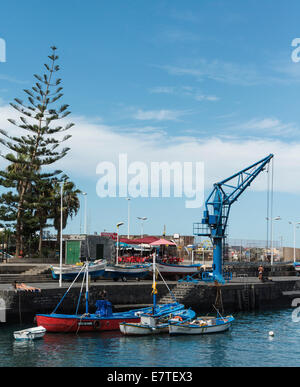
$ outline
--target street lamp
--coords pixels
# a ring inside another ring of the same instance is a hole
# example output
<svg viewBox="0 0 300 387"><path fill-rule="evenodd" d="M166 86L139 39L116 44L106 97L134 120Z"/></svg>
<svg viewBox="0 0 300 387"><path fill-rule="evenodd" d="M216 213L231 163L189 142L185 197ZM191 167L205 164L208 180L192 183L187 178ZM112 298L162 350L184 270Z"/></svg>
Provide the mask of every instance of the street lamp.
<svg viewBox="0 0 300 387"><path fill-rule="evenodd" d="M61 203L60 226L60 266L59 283L59 287L62 287L62 247L63 243L62 238L63 220L63 182L61 182L61 190L60 195Z"/></svg>
<svg viewBox="0 0 300 387"><path fill-rule="evenodd" d="M85 198L85 209L84 224L84 233L86 236L87 232L87 194L86 192L82 192L82 196L83 194Z"/></svg>
<svg viewBox="0 0 300 387"><path fill-rule="evenodd" d="M141 220L141 238L143 238L143 221L147 220L147 217L137 217L137 219ZM141 257L143 254L143 246L141 242Z"/></svg>
<svg viewBox="0 0 300 387"><path fill-rule="evenodd" d="M118 264L119 248L119 227L124 224L123 222L119 222L119 224L118 222L116 226L117 228L117 249L116 260L116 264Z"/></svg>
<svg viewBox="0 0 300 387"><path fill-rule="evenodd" d="M130 198L126 198L126 199L128 202L128 228L127 237L129 240L130 230L130 200L131 200Z"/></svg>
<svg viewBox="0 0 300 387"><path fill-rule="evenodd" d="M300 224L300 222L288 221L290 222L288 223L293 225L294 242L294 264L296 261L296 225L299 224Z"/></svg>
<svg viewBox="0 0 300 387"><path fill-rule="evenodd" d="M141 220L141 239L143 236L143 221L147 220L147 217L137 217L137 219Z"/></svg>
<svg viewBox="0 0 300 387"><path fill-rule="evenodd" d="M276 217L271 219L271 265L273 265L273 254L274 256L273 249L273 230L274 232L273 227L273 221L281 220L281 217L279 216Z"/></svg>

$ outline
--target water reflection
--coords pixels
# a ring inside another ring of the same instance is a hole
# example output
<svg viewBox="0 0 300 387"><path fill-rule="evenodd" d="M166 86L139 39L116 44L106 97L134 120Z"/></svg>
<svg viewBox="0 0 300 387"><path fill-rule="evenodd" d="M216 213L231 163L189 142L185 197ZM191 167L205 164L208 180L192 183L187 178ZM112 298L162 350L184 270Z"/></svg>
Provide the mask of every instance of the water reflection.
<svg viewBox="0 0 300 387"><path fill-rule="evenodd" d="M55 367L70 366L98 366L114 367L123 366L174 366L191 367L210 366L214 367L229 366L300 366L300 323L293 322L291 318L291 310L282 310L278 311L272 311L249 313L240 313L235 316L236 320L230 331L212 335L171 336L167 334L137 337L127 337L118 332L67 334L46 333L43 339L35 341L14 341L13 332L21 327L3 327L0 331L0 358L6 360L4 365L15 366L50 366ZM269 336L271 329L275 334L274 338Z"/></svg>

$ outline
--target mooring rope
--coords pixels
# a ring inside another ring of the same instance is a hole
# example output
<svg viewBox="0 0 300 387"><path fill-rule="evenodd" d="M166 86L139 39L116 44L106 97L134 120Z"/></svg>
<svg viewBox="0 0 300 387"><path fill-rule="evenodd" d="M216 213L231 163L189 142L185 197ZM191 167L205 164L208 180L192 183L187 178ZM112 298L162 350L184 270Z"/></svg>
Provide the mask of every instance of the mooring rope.
<svg viewBox="0 0 300 387"><path fill-rule="evenodd" d="M270 202L270 167L268 163L267 170L267 176L268 174L267 181L267 218L266 216L267 224L267 232L266 249L270 248L269 247L269 222L270 216L269 218Z"/></svg>
<svg viewBox="0 0 300 387"><path fill-rule="evenodd" d="M83 266L77 275L74 280L69 287L60 301L57 305L53 312L51 313L54 314L60 305L67 294L73 285L76 281L79 276L84 268L85 268L85 265L83 265Z"/></svg>
<svg viewBox="0 0 300 387"><path fill-rule="evenodd" d="M19 320L20 326L22 324L21 311L21 295L20 297L21 293L22 292L18 291L19 295Z"/></svg>
<svg viewBox="0 0 300 387"><path fill-rule="evenodd" d="M77 315L79 307L81 297L84 283L86 275L86 270L84 273L83 280L81 286L80 293L78 299L78 301L75 314Z"/></svg>

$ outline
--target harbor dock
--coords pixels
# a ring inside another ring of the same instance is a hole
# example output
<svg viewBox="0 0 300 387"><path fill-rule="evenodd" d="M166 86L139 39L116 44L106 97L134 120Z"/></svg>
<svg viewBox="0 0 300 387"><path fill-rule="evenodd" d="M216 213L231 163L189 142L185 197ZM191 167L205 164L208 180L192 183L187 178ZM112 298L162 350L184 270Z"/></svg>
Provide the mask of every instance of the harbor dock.
<svg viewBox="0 0 300 387"><path fill-rule="evenodd" d="M212 305L216 303L216 297L221 295L222 307L226 313L232 313L243 311L261 310L271 308L291 307L292 300L300 296L300 277L294 275L284 276L277 275L269 277L265 283L254 277L236 276L229 282L222 285L200 281L167 281L170 292L162 281L158 281L157 286L158 293L157 302L162 303L172 302L173 298L198 312L205 313L211 312ZM60 288L56 280L47 282L28 282L26 284L39 288L41 292L34 292L16 291L9 283L0 283L0 311L1 321L6 323L25 322L32 322L36 313L51 313L59 302L70 285L67 281ZM104 280L90 283L89 294L89 302L91 306L91 313L95 312L93 306L103 290L106 291L108 300L112 303L115 311L147 306L152 304L151 285L151 280L119 282ZM59 308L59 313L73 313L76 307L80 290L80 283L75 283ZM84 314L85 300L82 296L79 312Z"/></svg>

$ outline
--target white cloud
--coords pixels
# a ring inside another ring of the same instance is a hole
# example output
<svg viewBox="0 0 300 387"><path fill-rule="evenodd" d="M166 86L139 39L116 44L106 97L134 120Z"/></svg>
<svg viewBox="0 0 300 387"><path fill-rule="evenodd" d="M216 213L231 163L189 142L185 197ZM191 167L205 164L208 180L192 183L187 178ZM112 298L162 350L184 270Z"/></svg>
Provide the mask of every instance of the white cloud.
<svg viewBox="0 0 300 387"><path fill-rule="evenodd" d="M210 80L227 84L246 86L250 86L270 84L287 84L299 82L299 76L300 70L298 65L294 63L285 61L270 62L258 68L256 64L243 64L232 62L227 62L217 59L213 60L209 60L202 58L196 59L187 59L183 64L175 65L171 65L157 66L172 75L185 76L190 76L196 79L197 81Z"/></svg>
<svg viewBox="0 0 300 387"><path fill-rule="evenodd" d="M212 102L220 100L219 99L219 97L212 95L196 95L195 98L197 101L212 101Z"/></svg>
<svg viewBox="0 0 300 387"><path fill-rule="evenodd" d="M189 42L189 41L193 42L201 40L203 40L203 36L199 34L193 33L189 31L176 29L171 29L163 31L160 35L160 39L165 39L172 42Z"/></svg>
<svg viewBox="0 0 300 387"><path fill-rule="evenodd" d="M300 142L285 142L281 140L268 139L242 140L222 139L215 137L199 139L195 136L184 136L178 137L169 135L160 128L156 131L154 127L139 127L131 128L131 131L123 132L120 128L93 122L83 116L79 117L74 116L69 119L77 124L69 132L73 137L66 143L71 149L67 156L54 166L72 175L72 179L83 177L97 182L96 167L99 162L109 161L117 164L119 154L128 153L128 162L141 161L148 163L155 161L204 162L205 170L205 182L206 188L211 188L212 184L225 178L272 153L275 155L275 183L274 188L278 191L294 193L300 193ZM15 135L18 129L9 124L6 119L19 117L11 107L0 107L0 128L10 130ZM251 185L250 189L257 190L265 190L267 186L267 177L263 174ZM261 120L260 127L271 127L281 122Z"/></svg>
<svg viewBox="0 0 300 387"><path fill-rule="evenodd" d="M159 94L172 94L174 93L176 88L171 86L157 86L159 87L154 87L150 89L151 94L152 93Z"/></svg>
<svg viewBox="0 0 300 387"><path fill-rule="evenodd" d="M275 136L288 137L296 135L299 136L299 130L298 126L294 123L282 123L279 119L272 117L268 117L266 118L256 118L241 124L237 125L231 129L239 130L239 134L241 135L240 130L247 131L249 135L255 135L263 137L270 136L274 137Z"/></svg>
<svg viewBox="0 0 300 387"><path fill-rule="evenodd" d="M197 101L218 101L220 98L214 95L207 95L202 93L199 89L192 86L170 87L172 86L158 86L160 87L155 87L151 89L150 90L151 93L162 94L169 94L176 95L182 97L187 97L185 96L191 97Z"/></svg>
<svg viewBox="0 0 300 387"><path fill-rule="evenodd" d="M176 66L171 65L161 66L160 67L173 75L186 75L195 77L199 81L206 79L208 79L224 83L235 84L246 86L255 85L262 82L265 83L265 78L261 75L259 73L255 67L250 65L242 66L238 64L229 62L225 62L217 60L211 61L210 62L205 59L197 59L186 65Z"/></svg>
<svg viewBox="0 0 300 387"><path fill-rule="evenodd" d="M5 81L12 83L23 85L28 83L28 81L19 80L11 76L4 74L0 74L0 80Z"/></svg>
<svg viewBox="0 0 300 387"><path fill-rule="evenodd" d="M166 121L177 121L179 118L187 113L186 111L172 110L167 110L163 109L159 110L152 110L146 111L139 109L135 114L134 112L133 118L137 119L138 120L145 120Z"/></svg>
<svg viewBox="0 0 300 387"><path fill-rule="evenodd" d="M205 168L205 182L206 188L211 188L212 184L225 178L272 153L275 155L275 178L274 189L278 191L300 193L300 143L288 143L278 140L222 140L216 137L200 140L196 137L189 136L171 137L167 134L148 132L141 133L138 131L127 134L117 133L108 126L100 125L90 125L87 120L76 125L72 131L73 136L69 143L71 150L68 156L61 163L61 167L69 169L76 174L96 177L95 170L98 163L102 161L109 161L117 163L119 153L127 153L129 162L142 161L150 164L151 161L176 161L183 162L188 161L195 162L203 161ZM267 186L267 179L264 173L252 184L251 189L264 191Z"/></svg>

